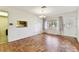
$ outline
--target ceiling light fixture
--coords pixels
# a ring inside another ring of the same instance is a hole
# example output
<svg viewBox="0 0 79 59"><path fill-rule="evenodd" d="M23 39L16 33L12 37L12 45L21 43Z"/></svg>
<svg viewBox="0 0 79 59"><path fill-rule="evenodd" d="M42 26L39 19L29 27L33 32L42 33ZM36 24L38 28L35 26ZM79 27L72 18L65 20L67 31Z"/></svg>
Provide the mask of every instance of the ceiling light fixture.
<svg viewBox="0 0 79 59"><path fill-rule="evenodd" d="M45 15L41 15L38 17L42 18L46 18L46 16Z"/></svg>
<svg viewBox="0 0 79 59"><path fill-rule="evenodd" d="M48 8L46 6L42 6L41 8Z"/></svg>
<svg viewBox="0 0 79 59"><path fill-rule="evenodd" d="M43 14L38 17L42 18L46 18L45 14L43 13L45 13L45 9L48 8L46 6L42 6L41 9L41 13Z"/></svg>

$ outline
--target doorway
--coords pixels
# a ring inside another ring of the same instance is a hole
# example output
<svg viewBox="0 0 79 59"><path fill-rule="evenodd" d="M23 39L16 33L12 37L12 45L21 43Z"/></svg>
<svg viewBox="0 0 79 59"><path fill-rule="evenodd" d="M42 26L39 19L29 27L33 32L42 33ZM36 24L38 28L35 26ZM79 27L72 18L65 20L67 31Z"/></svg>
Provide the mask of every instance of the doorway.
<svg viewBox="0 0 79 59"><path fill-rule="evenodd" d="M0 11L0 44L5 43L9 42L8 41L8 34L7 36L8 30L8 12L2 11Z"/></svg>

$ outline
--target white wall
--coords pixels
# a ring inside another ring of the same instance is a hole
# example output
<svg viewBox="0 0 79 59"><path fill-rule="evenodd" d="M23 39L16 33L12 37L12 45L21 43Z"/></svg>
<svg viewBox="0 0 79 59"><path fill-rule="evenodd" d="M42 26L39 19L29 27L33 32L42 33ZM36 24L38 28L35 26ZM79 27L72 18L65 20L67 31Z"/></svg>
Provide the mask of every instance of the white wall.
<svg viewBox="0 0 79 59"><path fill-rule="evenodd" d="M38 34L42 32L42 20L39 19L34 15L24 11L10 7L0 7L3 11L4 10L8 11L9 15L9 23L13 23L12 27L10 24L9 27L9 31L8 40L9 42L23 38L31 36ZM28 25L27 26L29 27L23 28L16 28L16 21L18 20L22 20L27 21Z"/></svg>
<svg viewBox="0 0 79 59"><path fill-rule="evenodd" d="M64 29L64 33L63 34L67 36L70 36L77 37L77 15L76 11L71 12L67 13L61 16L63 16Z"/></svg>
<svg viewBox="0 0 79 59"><path fill-rule="evenodd" d="M79 9L78 7L77 14L77 30L78 28L77 32L77 37L79 42Z"/></svg>
<svg viewBox="0 0 79 59"><path fill-rule="evenodd" d="M55 16L53 15L53 17L56 17L56 18L61 16L63 17L63 24L64 26L63 26L64 30L63 30L64 31L62 35L65 35L65 36L73 36L73 37L77 37L77 13L75 9L74 11L64 13L56 15ZM49 29L47 32L52 33L52 34L56 34L56 31L58 35L61 35L60 33L58 33L59 30L57 31L57 30L52 30L52 29ZM68 27L69 22L71 25ZM51 31L53 31L53 32L51 32ZM59 25L58 25L59 28ZM59 20L59 19L58 19ZM50 32L49 31L50 31ZM55 33L54 32L55 32Z"/></svg>
<svg viewBox="0 0 79 59"><path fill-rule="evenodd" d="M26 12L22 10L17 9L10 7L0 7L1 11L2 10L8 11L9 15L9 23L13 23L13 25L11 26L9 26L9 31L8 40L9 42L12 41L27 37L38 34L42 32L42 20L38 19L39 18L34 15L30 13ZM69 36L77 36L79 39L79 30L78 32L79 28L79 15L78 18L78 23L76 23L76 11L72 11L72 12L65 13L57 15L55 15L55 17L62 16L64 17L64 24L66 24L68 22L73 22L74 26L73 25L71 30L68 29L68 31L66 27L64 27L65 31L64 29L64 35ZM19 20L23 20L28 21L28 27L24 28L16 28L16 21ZM79 14L79 9L78 11L78 16ZM52 32L57 32L55 31L54 31ZM78 24L78 29L77 27ZM73 20L70 20L71 19Z"/></svg>

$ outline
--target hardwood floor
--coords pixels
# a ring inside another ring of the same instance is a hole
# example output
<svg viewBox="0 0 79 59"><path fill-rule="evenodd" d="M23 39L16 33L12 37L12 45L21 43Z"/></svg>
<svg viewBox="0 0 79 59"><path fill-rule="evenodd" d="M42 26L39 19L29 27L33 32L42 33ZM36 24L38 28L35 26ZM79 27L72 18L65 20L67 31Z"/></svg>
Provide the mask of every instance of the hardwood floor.
<svg viewBox="0 0 79 59"><path fill-rule="evenodd" d="M76 38L71 37L58 35L44 34L38 34L40 35L36 35L31 37L26 38L11 42L7 44L1 44L0 47L0 51L6 51L19 52L78 52L79 50L79 43L74 39Z"/></svg>

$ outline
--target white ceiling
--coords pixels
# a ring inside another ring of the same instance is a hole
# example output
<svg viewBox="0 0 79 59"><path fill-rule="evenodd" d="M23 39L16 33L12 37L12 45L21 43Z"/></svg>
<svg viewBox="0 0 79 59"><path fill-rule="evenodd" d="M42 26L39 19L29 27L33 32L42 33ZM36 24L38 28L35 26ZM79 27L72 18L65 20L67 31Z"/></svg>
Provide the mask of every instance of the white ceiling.
<svg viewBox="0 0 79 59"><path fill-rule="evenodd" d="M73 6L47 6L47 8L45 8L45 12L42 14L48 15L53 15L62 13L67 12L73 11L77 9L79 7ZM27 11L36 15L41 15L42 13L41 12L42 8L41 10L41 6L17 6L13 8L15 8L22 9L20 10Z"/></svg>

